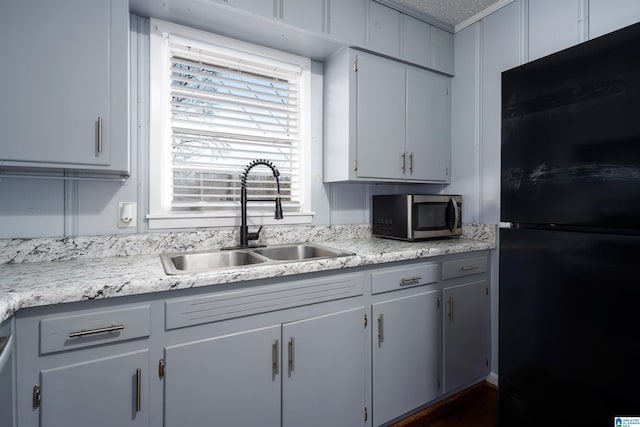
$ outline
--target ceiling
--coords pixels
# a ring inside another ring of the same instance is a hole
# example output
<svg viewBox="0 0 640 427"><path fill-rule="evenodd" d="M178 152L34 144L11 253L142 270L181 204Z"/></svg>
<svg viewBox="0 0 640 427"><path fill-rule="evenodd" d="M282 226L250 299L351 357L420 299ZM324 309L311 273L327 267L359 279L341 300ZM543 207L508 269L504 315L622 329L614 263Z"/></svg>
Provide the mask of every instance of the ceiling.
<svg viewBox="0 0 640 427"><path fill-rule="evenodd" d="M421 19L445 28L454 32L459 30L467 26L514 0L376 0L378 1Z"/></svg>

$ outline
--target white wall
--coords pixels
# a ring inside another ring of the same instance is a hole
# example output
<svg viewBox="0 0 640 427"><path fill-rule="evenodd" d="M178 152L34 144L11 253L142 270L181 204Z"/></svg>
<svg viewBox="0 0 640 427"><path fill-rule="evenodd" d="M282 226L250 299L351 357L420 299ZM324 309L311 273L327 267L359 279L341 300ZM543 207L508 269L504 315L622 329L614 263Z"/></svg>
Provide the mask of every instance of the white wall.
<svg viewBox="0 0 640 427"><path fill-rule="evenodd" d="M452 84L452 185L445 191L461 193L465 199L464 221L497 224L500 219L500 140L501 72L532 60L640 21L640 2L636 0L517 0L454 35L455 75ZM492 371L498 373L498 256L495 250L492 255Z"/></svg>

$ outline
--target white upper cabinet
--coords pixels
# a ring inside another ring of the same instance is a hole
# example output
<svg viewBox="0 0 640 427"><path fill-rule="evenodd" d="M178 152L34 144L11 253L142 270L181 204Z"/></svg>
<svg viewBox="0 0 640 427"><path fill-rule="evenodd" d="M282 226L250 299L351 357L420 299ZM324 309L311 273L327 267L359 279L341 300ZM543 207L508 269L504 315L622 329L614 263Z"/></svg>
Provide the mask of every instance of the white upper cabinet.
<svg viewBox="0 0 640 427"><path fill-rule="evenodd" d="M405 68L403 64L373 55L358 53L357 60L357 98L356 102L357 116L356 122L357 130L357 174L358 178L404 179L405 143Z"/></svg>
<svg viewBox="0 0 640 427"><path fill-rule="evenodd" d="M0 15L0 37L3 41L3 77L0 83L4 106L0 119L3 141L0 151L0 167L12 167L78 169L129 175L129 100L128 96L129 62L129 9L127 0L93 0L70 2L52 2L33 0L4 2Z"/></svg>
<svg viewBox="0 0 640 427"><path fill-rule="evenodd" d="M613 7L611 0L589 0L589 39L594 38L622 28L635 23L640 22L640 1L636 0L616 0Z"/></svg>
<svg viewBox="0 0 640 427"><path fill-rule="evenodd" d="M402 15L402 52L401 59L422 66L448 74L453 75L454 70L453 59L453 34L420 20L407 15Z"/></svg>
<svg viewBox="0 0 640 427"><path fill-rule="evenodd" d="M402 15L402 58L410 62L426 66L431 63L431 30L432 26L422 21L407 15Z"/></svg>
<svg viewBox="0 0 640 427"><path fill-rule="evenodd" d="M367 0L328 0L328 27L327 32L332 37L351 46L364 46L366 34L366 16Z"/></svg>
<svg viewBox="0 0 640 427"><path fill-rule="evenodd" d="M282 0L281 17L285 23L316 33L325 33L326 9L326 0Z"/></svg>
<svg viewBox="0 0 640 427"><path fill-rule="evenodd" d="M345 48L334 55L325 64L324 123L324 182L351 181L391 181L444 183L449 182L451 117L450 82L449 77L372 54Z"/></svg>
<svg viewBox="0 0 640 427"><path fill-rule="evenodd" d="M413 64L424 67L450 75L454 75L453 34L416 18L399 12L372 0L368 1L367 41L364 46L369 50L406 61Z"/></svg>
<svg viewBox="0 0 640 427"><path fill-rule="evenodd" d="M214 32L221 32L227 36L310 57L318 61L323 61L341 46L360 48L453 76L453 34L447 31L373 0L173 0L169 2L142 0L129 0L133 13L155 17Z"/></svg>
<svg viewBox="0 0 640 427"><path fill-rule="evenodd" d="M401 16L400 12L373 1L369 1L369 10L368 33L366 48L379 53L395 57L400 57L401 49Z"/></svg>
<svg viewBox="0 0 640 427"><path fill-rule="evenodd" d="M431 54L430 63L425 65L433 69L450 75L454 75L454 34L431 25Z"/></svg>
<svg viewBox="0 0 640 427"><path fill-rule="evenodd" d="M408 66L406 78L406 144L405 153L407 164L405 176L408 180L415 180L425 182L450 182L451 144L451 113L450 78L439 74Z"/></svg>

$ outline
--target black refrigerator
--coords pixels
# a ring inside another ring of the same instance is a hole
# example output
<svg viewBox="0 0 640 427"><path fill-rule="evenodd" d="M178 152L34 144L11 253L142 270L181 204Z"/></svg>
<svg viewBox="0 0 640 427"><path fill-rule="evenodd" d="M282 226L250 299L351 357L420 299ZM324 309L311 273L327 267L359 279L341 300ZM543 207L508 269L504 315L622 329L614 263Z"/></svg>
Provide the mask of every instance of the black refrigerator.
<svg viewBox="0 0 640 427"><path fill-rule="evenodd" d="M500 427L545 426L614 426L616 417L640 417L640 23L620 30L504 72L502 76L501 177L501 226L499 236L499 301L498 418Z"/></svg>

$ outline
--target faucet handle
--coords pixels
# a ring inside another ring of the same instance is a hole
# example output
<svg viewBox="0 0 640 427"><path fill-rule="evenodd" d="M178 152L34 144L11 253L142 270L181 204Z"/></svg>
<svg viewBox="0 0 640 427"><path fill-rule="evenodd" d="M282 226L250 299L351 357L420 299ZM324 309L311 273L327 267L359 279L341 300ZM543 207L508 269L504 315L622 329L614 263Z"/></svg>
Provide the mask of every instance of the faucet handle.
<svg viewBox="0 0 640 427"><path fill-rule="evenodd" d="M260 226L258 230L255 232L248 232L247 235L247 239L248 241L253 240L258 240L260 236L259 236L261 231L263 228L263 226Z"/></svg>

